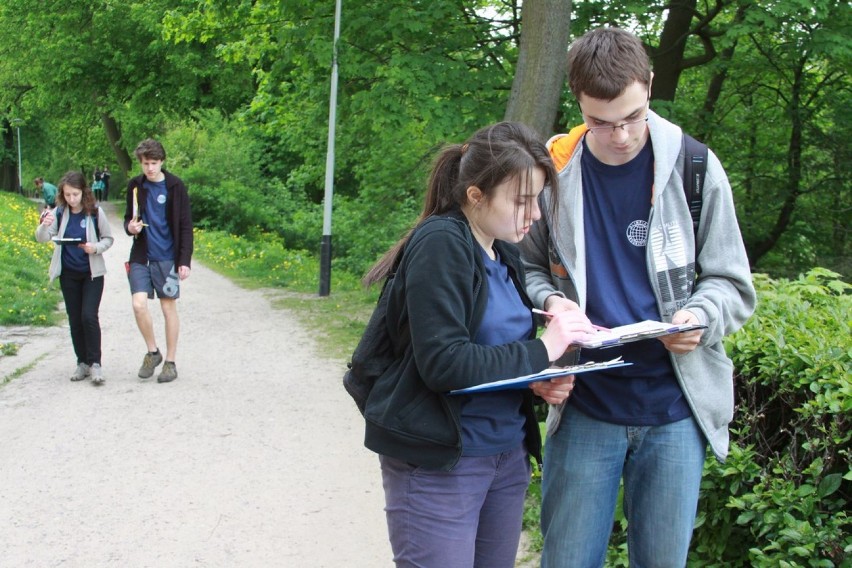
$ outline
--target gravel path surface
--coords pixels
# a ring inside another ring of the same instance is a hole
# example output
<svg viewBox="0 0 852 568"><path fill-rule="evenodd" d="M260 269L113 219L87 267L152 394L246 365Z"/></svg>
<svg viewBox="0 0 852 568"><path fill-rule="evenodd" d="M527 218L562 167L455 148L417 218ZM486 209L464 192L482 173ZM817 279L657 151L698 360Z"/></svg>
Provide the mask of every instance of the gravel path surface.
<svg viewBox="0 0 852 568"><path fill-rule="evenodd" d="M68 381L76 363L66 325L48 329L0 328L0 342L14 340L23 344L17 356L0 357L0 385L0 566L143 567L320 567L379 568L393 564L386 535L378 459L362 445L363 421L340 384L343 361L326 359L321 345L286 311L273 309L264 292L243 290L195 261L190 278L183 282L178 306L182 325L177 360L179 379L169 385L136 378L146 348L133 319L123 263L128 257L130 242L115 215L111 217L116 244L106 254L108 272L101 312L105 385ZM156 334L164 350L164 331L158 302L151 302Z"/></svg>

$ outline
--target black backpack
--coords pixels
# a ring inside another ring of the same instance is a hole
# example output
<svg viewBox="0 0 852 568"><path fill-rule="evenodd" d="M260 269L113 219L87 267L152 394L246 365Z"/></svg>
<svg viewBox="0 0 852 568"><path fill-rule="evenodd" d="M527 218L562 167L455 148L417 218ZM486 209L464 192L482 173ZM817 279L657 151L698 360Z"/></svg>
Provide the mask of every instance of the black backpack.
<svg viewBox="0 0 852 568"><path fill-rule="evenodd" d="M687 134L683 133L684 161L684 191L692 218L694 234L697 236L703 200L703 191L708 155L708 147Z"/></svg>
<svg viewBox="0 0 852 568"><path fill-rule="evenodd" d="M389 368L396 358L386 319L389 291L393 283L396 271L402 255L400 254L395 261L393 271L384 282L377 304L353 353L343 377L343 384L363 416L367 398L375 383L382 374Z"/></svg>

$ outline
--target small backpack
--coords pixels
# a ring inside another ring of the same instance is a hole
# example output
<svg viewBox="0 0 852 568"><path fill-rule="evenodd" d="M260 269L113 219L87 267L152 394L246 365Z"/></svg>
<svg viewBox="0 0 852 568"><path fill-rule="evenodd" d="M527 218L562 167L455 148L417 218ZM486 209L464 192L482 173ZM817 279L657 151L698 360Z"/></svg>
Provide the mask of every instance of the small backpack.
<svg viewBox="0 0 852 568"><path fill-rule="evenodd" d="M343 377L343 384L363 416L367 399L378 378L389 368L396 358L386 319L389 294L401 256L401 251L394 264L393 271L384 282L377 304L355 349Z"/></svg>

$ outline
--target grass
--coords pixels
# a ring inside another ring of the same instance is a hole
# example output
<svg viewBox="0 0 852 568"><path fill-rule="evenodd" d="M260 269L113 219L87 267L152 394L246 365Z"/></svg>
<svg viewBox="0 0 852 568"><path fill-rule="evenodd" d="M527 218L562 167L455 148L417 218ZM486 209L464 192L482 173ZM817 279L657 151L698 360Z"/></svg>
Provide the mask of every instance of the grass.
<svg viewBox="0 0 852 568"><path fill-rule="evenodd" d="M30 371L34 368L41 358L39 358L25 366L17 369L11 373L3 377L0 377L0 387L8 383Z"/></svg>
<svg viewBox="0 0 852 568"><path fill-rule="evenodd" d="M61 297L58 285L49 286L48 269L53 249L52 243L39 243L35 241L34 233L39 221L39 208L37 204L19 195L0 191L0 258L0 266L4 267L0 274L0 325L50 326L57 322L56 306Z"/></svg>
<svg viewBox="0 0 852 568"><path fill-rule="evenodd" d="M0 343L0 356L9 356L16 355L19 350L20 346L19 344L12 342L8 343Z"/></svg>

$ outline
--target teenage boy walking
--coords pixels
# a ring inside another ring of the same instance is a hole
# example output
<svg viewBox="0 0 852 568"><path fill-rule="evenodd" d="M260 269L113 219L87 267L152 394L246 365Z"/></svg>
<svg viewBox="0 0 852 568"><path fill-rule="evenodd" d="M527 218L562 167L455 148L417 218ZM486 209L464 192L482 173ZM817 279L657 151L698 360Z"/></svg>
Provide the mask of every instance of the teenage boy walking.
<svg viewBox="0 0 852 568"><path fill-rule="evenodd" d="M126 232L134 238L127 267L135 319L148 349L138 374L139 378L150 378L163 359L156 340L148 304L156 292L165 321L166 343L165 363L157 378L158 382L171 382L178 377L175 361L179 332L179 320L176 302L180 294L180 281L189 277L193 243L193 231L189 196L186 188L180 178L163 169L166 154L162 144L152 139L146 139L137 146L135 153L143 173L128 181L124 224Z"/></svg>
<svg viewBox="0 0 852 568"><path fill-rule="evenodd" d="M603 567L622 478L630 566L681 567L686 563L708 442L718 460L724 459L728 450L728 426L733 414L733 367L723 348L722 337L740 328L752 313L756 302L749 265L738 227L730 185L717 156L709 152L702 213L696 237L684 191L682 130L648 109L653 75L641 41L633 35L617 28L599 28L584 35L570 47L568 81L588 128L572 153L563 151L559 137L549 143L559 171L559 224L543 217L520 244L527 269L528 291L535 305L551 312L582 308L593 323L610 327L648 320L706 324L708 329L632 343L602 352L583 349L580 362L611 359L620 355L633 366L578 376L570 399L550 410L543 474L542 528L544 536L542 567ZM545 191L541 214L547 218L549 194Z"/></svg>

